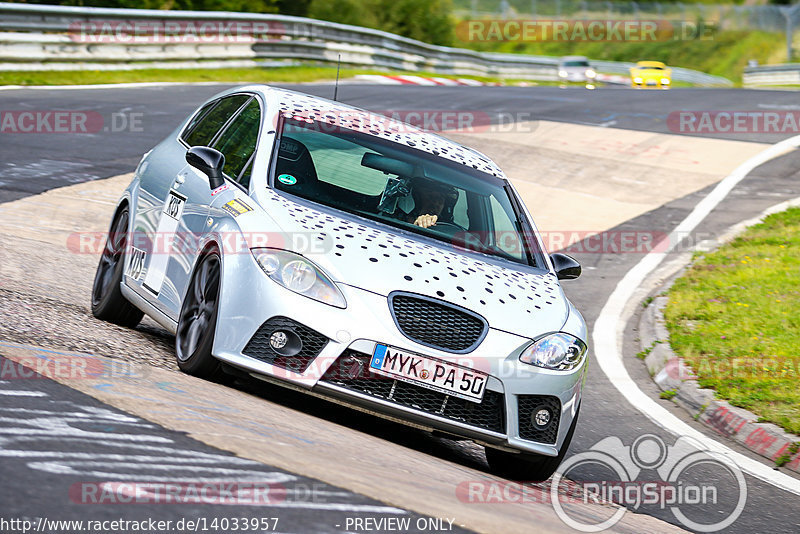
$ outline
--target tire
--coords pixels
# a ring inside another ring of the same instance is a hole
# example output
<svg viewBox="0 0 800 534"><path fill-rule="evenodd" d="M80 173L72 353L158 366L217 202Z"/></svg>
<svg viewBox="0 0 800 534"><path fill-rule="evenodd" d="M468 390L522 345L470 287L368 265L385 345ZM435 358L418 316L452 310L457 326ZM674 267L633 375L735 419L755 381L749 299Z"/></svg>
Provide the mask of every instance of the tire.
<svg viewBox="0 0 800 534"><path fill-rule="evenodd" d="M143 317L143 312L128 302L122 294L120 287L122 281L128 237L129 209L126 205L116 215L109 231L104 249L99 262L92 288L91 309L93 314L96 318L126 327L135 327Z"/></svg>
<svg viewBox="0 0 800 534"><path fill-rule="evenodd" d="M508 479L521 482L543 482L550 478L562 462L569 448L576 426L579 414L578 410L558 455L554 457L523 453L514 453L503 451L489 447L485 448L486 459L493 473Z"/></svg>
<svg viewBox="0 0 800 534"><path fill-rule="evenodd" d="M220 362L212 354L217 318L220 290L221 259L217 250L207 250L202 254L191 278L180 313L176 335L176 353L178 365L182 371L195 376L208 379L217 379L222 375Z"/></svg>

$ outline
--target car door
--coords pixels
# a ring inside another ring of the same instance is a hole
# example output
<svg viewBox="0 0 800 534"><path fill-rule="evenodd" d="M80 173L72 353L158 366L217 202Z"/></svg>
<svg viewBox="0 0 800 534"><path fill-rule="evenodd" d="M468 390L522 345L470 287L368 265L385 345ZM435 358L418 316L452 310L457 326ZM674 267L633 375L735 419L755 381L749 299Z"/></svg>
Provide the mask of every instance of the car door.
<svg viewBox="0 0 800 534"><path fill-rule="evenodd" d="M252 96L248 94L237 94L223 98L204 106L175 140L166 140L147 158L153 163L140 177L140 205L137 211L137 236L144 246L132 251L132 256L142 267L136 279L140 293L170 318L177 320L180 305L197 252L197 244L205 229L212 196L207 177L186 163L185 156L190 146L210 146Z"/></svg>

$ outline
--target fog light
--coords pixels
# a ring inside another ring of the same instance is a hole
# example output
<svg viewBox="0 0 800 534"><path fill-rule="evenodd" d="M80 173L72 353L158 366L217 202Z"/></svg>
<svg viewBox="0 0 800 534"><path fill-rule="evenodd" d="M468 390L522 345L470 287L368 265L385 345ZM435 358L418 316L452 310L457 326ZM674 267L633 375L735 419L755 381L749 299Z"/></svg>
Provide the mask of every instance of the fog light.
<svg viewBox="0 0 800 534"><path fill-rule="evenodd" d="M552 416L550 410L546 408L541 408L534 411L531 419L534 426L539 429L542 429L548 425L550 421Z"/></svg>
<svg viewBox="0 0 800 534"><path fill-rule="evenodd" d="M274 331L269 340L270 344L273 349L281 349L286 346L288 341L288 337L286 333L282 331Z"/></svg>

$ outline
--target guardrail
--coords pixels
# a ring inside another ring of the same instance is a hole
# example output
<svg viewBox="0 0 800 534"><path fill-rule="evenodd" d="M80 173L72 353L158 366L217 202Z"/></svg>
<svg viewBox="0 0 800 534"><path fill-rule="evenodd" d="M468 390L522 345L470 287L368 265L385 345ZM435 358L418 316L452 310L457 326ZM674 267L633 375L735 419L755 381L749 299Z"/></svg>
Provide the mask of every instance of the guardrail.
<svg viewBox="0 0 800 534"><path fill-rule="evenodd" d="M556 81L558 57L489 53L432 45L378 30L291 16L264 14L73 7L0 3L0 70L107 70L114 69L255 66L278 61L312 61L335 63L340 56L344 65L366 68L430 72L447 75L482 75ZM701 85L733 85L730 80L687 69L673 69L673 79ZM605 72L627 74L630 63L596 61L597 68ZM219 32L213 40L191 33L203 28L204 24ZM227 27L236 29L234 34L224 34Z"/></svg>
<svg viewBox="0 0 800 534"><path fill-rule="evenodd" d="M743 86L748 87L786 85L800 85L800 63L787 63L787 64L750 67L746 67L743 74Z"/></svg>

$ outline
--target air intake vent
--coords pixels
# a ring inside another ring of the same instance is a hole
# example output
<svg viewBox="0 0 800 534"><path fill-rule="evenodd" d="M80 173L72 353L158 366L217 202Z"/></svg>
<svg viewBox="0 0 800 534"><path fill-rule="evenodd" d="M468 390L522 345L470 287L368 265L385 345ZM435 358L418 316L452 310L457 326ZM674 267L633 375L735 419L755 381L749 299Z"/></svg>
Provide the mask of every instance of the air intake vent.
<svg viewBox="0 0 800 534"><path fill-rule="evenodd" d="M546 444L556 444L560 419L561 405L559 397L549 396L519 395L518 400L519 428L520 438ZM536 415L541 411L550 415L548 417L537 420Z"/></svg>
<svg viewBox="0 0 800 534"><path fill-rule="evenodd" d="M481 403L477 403L450 396L415 385L373 373L368 366L372 356L347 349L324 375L321 380L354 391L433 415L494 432L505 433L505 405L503 393L486 390Z"/></svg>
<svg viewBox="0 0 800 534"><path fill-rule="evenodd" d="M415 342L441 350L456 353L467 353L475 349L486 335L488 328L486 321L480 316L466 309L425 296L396 292L389 295L390 306L397 326L404 335Z"/></svg>
<svg viewBox="0 0 800 534"><path fill-rule="evenodd" d="M313 360L327 344L328 338L312 329L287 317L277 316L269 319L258 329L242 351L247 356L300 373L304 372Z"/></svg>

